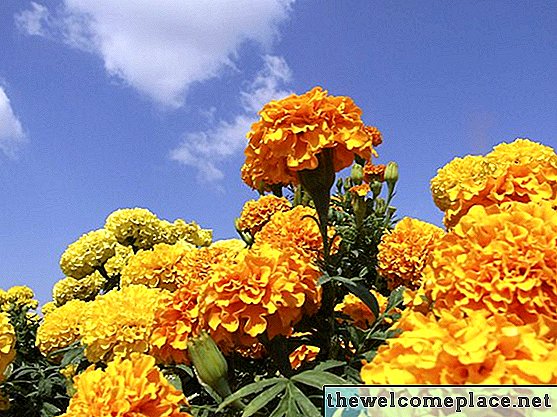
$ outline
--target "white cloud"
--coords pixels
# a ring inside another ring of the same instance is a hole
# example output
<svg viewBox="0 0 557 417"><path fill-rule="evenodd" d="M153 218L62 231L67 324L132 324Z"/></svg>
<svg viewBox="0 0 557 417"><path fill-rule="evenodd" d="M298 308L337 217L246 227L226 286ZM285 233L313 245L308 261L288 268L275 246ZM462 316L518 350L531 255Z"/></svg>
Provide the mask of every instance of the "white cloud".
<svg viewBox="0 0 557 417"><path fill-rule="evenodd" d="M63 0L63 6L52 12L41 5L33 2L30 10L20 12L15 18L20 29L29 34L58 38L70 45L93 52L101 57L108 73L121 79L128 84L160 103L174 107L181 106L185 94L191 85L218 76L224 68L231 66L240 46L247 41L253 41L268 46L277 33L277 25L287 18L293 0L164 0L148 1L126 0Z"/></svg>
<svg viewBox="0 0 557 417"><path fill-rule="evenodd" d="M208 130L186 134L182 143L179 147L171 152L171 159L198 169L198 179L203 182L212 182L220 180L225 176L218 167L223 161L243 150L247 143L246 135L250 128L252 123L256 121L256 114L267 101L282 98L292 93L283 89L283 85L290 81L291 73L289 67L283 58L275 56L264 56L264 67L246 89L240 93L243 113L236 116L231 122L223 120L216 122L214 126Z"/></svg>
<svg viewBox="0 0 557 417"><path fill-rule="evenodd" d="M9 157L14 158L19 147L26 142L26 136L20 122L14 113L10 103L10 101L3 88L0 85L0 150Z"/></svg>

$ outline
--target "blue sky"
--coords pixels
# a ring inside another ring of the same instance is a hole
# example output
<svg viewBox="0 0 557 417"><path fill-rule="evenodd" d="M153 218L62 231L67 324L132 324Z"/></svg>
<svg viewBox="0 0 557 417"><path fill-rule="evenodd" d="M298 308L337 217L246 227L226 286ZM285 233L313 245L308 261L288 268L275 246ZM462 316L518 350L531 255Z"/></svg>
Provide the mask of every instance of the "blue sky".
<svg viewBox="0 0 557 417"><path fill-rule="evenodd" d="M319 84L335 95L350 95L362 109L365 123L379 127L384 136L378 162L398 161L401 175L396 202L400 213L441 224L441 213L433 206L428 186L437 169L456 156L487 152L497 143L524 136L557 148L557 2L445 1L308 1L272 0L197 1L163 0L153 2L94 0L1 0L0 15L0 287L25 284L32 286L41 301L48 301L53 283L62 277L57 261L67 245L85 232L102 226L107 214L121 207L146 207L167 220L183 218L213 229L216 238L234 237L233 221L245 201L256 196L239 178L247 129L263 103L291 92L302 93Z"/></svg>

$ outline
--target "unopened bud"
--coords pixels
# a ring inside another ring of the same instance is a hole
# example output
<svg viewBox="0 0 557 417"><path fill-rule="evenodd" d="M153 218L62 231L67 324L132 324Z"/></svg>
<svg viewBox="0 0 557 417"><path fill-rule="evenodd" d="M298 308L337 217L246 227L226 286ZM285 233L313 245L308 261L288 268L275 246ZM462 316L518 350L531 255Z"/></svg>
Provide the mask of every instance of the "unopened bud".
<svg viewBox="0 0 557 417"><path fill-rule="evenodd" d="M355 185L360 185L362 182L364 178L363 167L356 163L352 166L350 177Z"/></svg>
<svg viewBox="0 0 557 417"><path fill-rule="evenodd" d="M370 189L374 198L375 198L381 193L382 189L382 183L378 181L373 181L370 185Z"/></svg>
<svg viewBox="0 0 557 417"><path fill-rule="evenodd" d="M387 164L385 171L385 181L390 185L394 185L398 180L399 176L397 163L392 161Z"/></svg>

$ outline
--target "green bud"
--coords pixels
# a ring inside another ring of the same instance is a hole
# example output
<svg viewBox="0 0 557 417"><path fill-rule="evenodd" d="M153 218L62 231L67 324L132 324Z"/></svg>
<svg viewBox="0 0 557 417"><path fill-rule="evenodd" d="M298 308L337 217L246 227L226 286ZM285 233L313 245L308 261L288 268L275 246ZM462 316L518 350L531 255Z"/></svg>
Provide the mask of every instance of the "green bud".
<svg viewBox="0 0 557 417"><path fill-rule="evenodd" d="M196 371L199 380L210 387L223 398L229 396L231 392L227 379L228 373L228 366L226 360L218 347L211 337L205 331L199 336L188 341L188 351L190 359Z"/></svg>
<svg viewBox="0 0 557 417"><path fill-rule="evenodd" d="M355 185L360 185L362 182L364 177L363 168L362 166L358 164L354 164L352 167L350 176L352 180Z"/></svg>
<svg viewBox="0 0 557 417"><path fill-rule="evenodd" d="M384 177L386 182L390 185L390 184L394 185L398 180L399 176L397 163L392 161L387 164Z"/></svg>
<svg viewBox="0 0 557 417"><path fill-rule="evenodd" d="M370 185L370 189L374 198L375 198L381 193L383 184L379 181L373 181Z"/></svg>

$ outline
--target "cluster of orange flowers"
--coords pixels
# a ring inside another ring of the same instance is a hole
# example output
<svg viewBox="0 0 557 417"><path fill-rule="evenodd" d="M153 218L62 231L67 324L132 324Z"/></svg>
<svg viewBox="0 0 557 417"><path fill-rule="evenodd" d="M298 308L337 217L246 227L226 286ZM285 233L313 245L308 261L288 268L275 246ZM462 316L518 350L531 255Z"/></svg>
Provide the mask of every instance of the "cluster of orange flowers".
<svg viewBox="0 0 557 417"><path fill-rule="evenodd" d="M272 101L265 105L260 112L260 120L254 123L248 135L249 143L245 151L246 160L242 170L242 179L252 188L259 189L267 185L277 185L299 184L297 172L318 168L318 154L325 149L333 149L333 169L337 172L349 166L354 159L355 154L369 161L373 153L373 147L381 143L381 134L376 128L365 126L361 119L361 109L357 107L351 98L343 96L332 96L320 87L316 87L302 95L293 95L278 101Z"/></svg>
<svg viewBox="0 0 557 417"><path fill-rule="evenodd" d="M270 194L261 197L257 200L250 200L245 203L239 219L238 218L237 227L243 231L247 231L253 236L255 236L276 212L284 212L290 210L292 207L291 203L285 198L275 196Z"/></svg>

